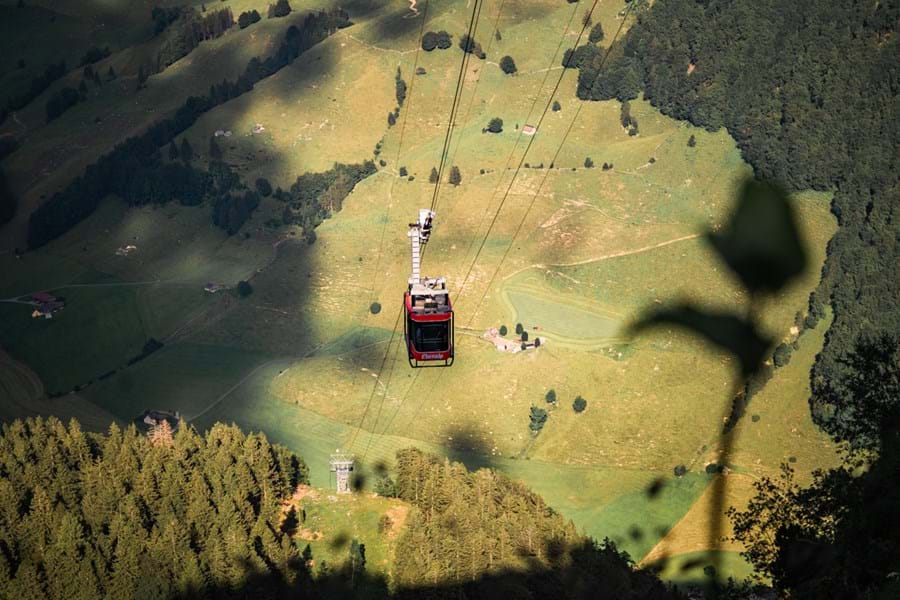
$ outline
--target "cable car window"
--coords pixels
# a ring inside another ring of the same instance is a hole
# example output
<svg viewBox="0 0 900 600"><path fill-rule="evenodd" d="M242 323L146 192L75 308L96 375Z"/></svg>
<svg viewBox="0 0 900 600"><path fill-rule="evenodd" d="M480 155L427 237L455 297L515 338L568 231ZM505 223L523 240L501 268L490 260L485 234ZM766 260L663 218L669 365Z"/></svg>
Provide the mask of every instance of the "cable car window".
<svg viewBox="0 0 900 600"><path fill-rule="evenodd" d="M413 333L413 343L417 352L427 352L446 351L449 347L449 322L420 323L410 322Z"/></svg>

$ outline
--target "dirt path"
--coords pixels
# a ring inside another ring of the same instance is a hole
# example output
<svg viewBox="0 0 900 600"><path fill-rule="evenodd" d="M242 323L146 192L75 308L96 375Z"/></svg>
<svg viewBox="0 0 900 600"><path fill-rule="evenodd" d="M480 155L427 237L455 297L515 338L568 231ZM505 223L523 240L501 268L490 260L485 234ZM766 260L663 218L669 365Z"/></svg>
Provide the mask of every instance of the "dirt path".
<svg viewBox="0 0 900 600"><path fill-rule="evenodd" d="M644 247L613 253L569 263L535 263L521 268L505 276L503 280L508 279L524 271L534 268L542 269L572 267L623 257L650 251L676 243L693 239L699 238L701 234L691 234Z"/></svg>

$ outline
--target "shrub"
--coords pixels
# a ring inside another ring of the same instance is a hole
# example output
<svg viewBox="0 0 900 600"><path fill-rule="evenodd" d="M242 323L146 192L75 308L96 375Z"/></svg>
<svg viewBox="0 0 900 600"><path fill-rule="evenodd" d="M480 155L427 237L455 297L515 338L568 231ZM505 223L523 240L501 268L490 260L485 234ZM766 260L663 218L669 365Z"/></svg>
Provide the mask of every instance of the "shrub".
<svg viewBox="0 0 900 600"><path fill-rule="evenodd" d="M375 301L377 302L372 302L370 306L370 311L372 315L379 314L381 311L382 307L379 302Z"/></svg>
<svg viewBox="0 0 900 600"><path fill-rule="evenodd" d="M579 395L575 399L573 403L573 408L574 412L579 413L583 412L586 409L587 403L585 399Z"/></svg>
<svg viewBox="0 0 900 600"><path fill-rule="evenodd" d="M459 46L464 52L471 53L481 59L485 59L486 55L479 43L467 34L463 34L460 39Z"/></svg>
<svg viewBox="0 0 900 600"><path fill-rule="evenodd" d="M438 181L439 175L437 170L434 166L430 172L429 179L429 183L437 183Z"/></svg>
<svg viewBox="0 0 900 600"><path fill-rule="evenodd" d="M705 472L710 475L718 473L722 471L723 469L721 466L715 463L708 463L705 468Z"/></svg>
<svg viewBox="0 0 900 600"><path fill-rule="evenodd" d="M405 166L401 166L399 169L399 176L402 177L406 177L408 174L407 168Z"/></svg>
<svg viewBox="0 0 900 600"><path fill-rule="evenodd" d="M504 73L508 75L515 74L517 71L517 67L514 60L511 56L508 55L501 58L499 65L501 69Z"/></svg>
<svg viewBox="0 0 900 600"><path fill-rule="evenodd" d="M545 402L552 404L556 403L557 399L557 395L555 389L551 388L545 395Z"/></svg>
<svg viewBox="0 0 900 600"><path fill-rule="evenodd" d="M679 478L684 476L686 474L687 470L686 466L682 464L683 465L679 465L674 468L674 475Z"/></svg>
<svg viewBox="0 0 900 600"><path fill-rule="evenodd" d="M785 343L781 343L776 348L773 354L773 358L774 366L777 368L783 367L789 363L791 355L793 349L791 345Z"/></svg>
<svg viewBox="0 0 900 600"><path fill-rule="evenodd" d="M598 23L594 25L590 32L589 37L589 41L592 43L596 43L602 41L604 37L604 34L601 23Z"/></svg>
<svg viewBox="0 0 900 600"><path fill-rule="evenodd" d="M692 148L696 146L696 140L694 135L692 133L689 138L687 142L687 146Z"/></svg>
<svg viewBox="0 0 900 600"><path fill-rule="evenodd" d="M546 410L532 405L530 411L530 418L529 429L533 432L537 433L542 429L548 417L548 414Z"/></svg>
<svg viewBox="0 0 900 600"><path fill-rule="evenodd" d="M264 197L269 197L272 193L272 187L270 183L267 179L261 177L256 179L255 184L256 189L259 194Z"/></svg>
<svg viewBox="0 0 900 600"><path fill-rule="evenodd" d="M429 52L435 49L448 49L452 44L451 37L449 33L443 30L438 32L428 32L424 34L421 43L422 49Z"/></svg>
<svg viewBox="0 0 900 600"><path fill-rule="evenodd" d="M517 334L521 334L524 330L524 328L522 324L521 323L517 323L515 327L515 333Z"/></svg>
<svg viewBox="0 0 900 600"><path fill-rule="evenodd" d="M387 475L383 475L377 479L374 486L375 493L383 497L397 497L397 492L396 485L393 479ZM389 523L390 519L388 519Z"/></svg>
<svg viewBox="0 0 900 600"><path fill-rule="evenodd" d="M540 347L541 343L541 338L537 337L539 338L535 338L534 343L533 341L535 348Z"/></svg>
<svg viewBox="0 0 900 600"><path fill-rule="evenodd" d="M253 289L250 283L243 280L239 282L237 287L238 293L241 297L246 297L252 294Z"/></svg>
<svg viewBox="0 0 900 600"><path fill-rule="evenodd" d="M491 119L488 125L487 130L492 133L498 133L502 132L503 123L502 119L496 117Z"/></svg>
<svg viewBox="0 0 900 600"><path fill-rule="evenodd" d="M753 414L751 418L752 422L758 422L760 419L761 418L759 414Z"/></svg>
<svg viewBox="0 0 900 600"><path fill-rule="evenodd" d="M527 342L529 337L527 331L523 331L521 334L521 338L523 342Z"/></svg>
<svg viewBox="0 0 900 600"><path fill-rule="evenodd" d="M385 160L380 158L379 163L381 167L385 167L387 164Z"/></svg>
<svg viewBox="0 0 900 600"><path fill-rule="evenodd" d="M427 72L425 68L423 67L417 67L415 71L415 74L418 75L423 75L427 74Z"/></svg>
<svg viewBox="0 0 900 600"><path fill-rule="evenodd" d="M561 105L558 101L554 100L552 107L553 112L557 112L561 110Z"/></svg>
<svg viewBox="0 0 900 600"><path fill-rule="evenodd" d="M461 181L461 172L457 166L452 166L450 172L448 182L453 185L456 186L460 185Z"/></svg>
<svg viewBox="0 0 900 600"><path fill-rule="evenodd" d="M499 329L499 335L503 336L507 335L508 331L507 327L505 325L501 325Z"/></svg>
<svg viewBox="0 0 900 600"><path fill-rule="evenodd" d="M267 16L270 18L286 17L292 10L288 0L277 0L276 4L269 5Z"/></svg>
<svg viewBox="0 0 900 600"><path fill-rule="evenodd" d="M586 157L584 163L584 167L587 168L592 168L594 167L594 163L590 157Z"/></svg>
<svg viewBox="0 0 900 600"><path fill-rule="evenodd" d="M387 118L387 122L389 127L394 126L396 123L396 118L393 112L392 112L388 114Z"/></svg>

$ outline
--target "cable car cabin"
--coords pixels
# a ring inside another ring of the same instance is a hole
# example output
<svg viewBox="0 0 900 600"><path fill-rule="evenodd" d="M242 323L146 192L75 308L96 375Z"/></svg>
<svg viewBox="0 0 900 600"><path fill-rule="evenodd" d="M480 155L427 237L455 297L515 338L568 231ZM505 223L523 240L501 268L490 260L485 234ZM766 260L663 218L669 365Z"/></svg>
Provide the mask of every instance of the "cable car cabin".
<svg viewBox="0 0 900 600"><path fill-rule="evenodd" d="M428 280L423 284L411 285L409 291L403 296L406 316L404 329L410 365L415 367L451 366L454 358L454 334L453 313L448 292L444 286L443 280ZM434 288L427 283L436 283Z"/></svg>
<svg viewBox="0 0 900 600"><path fill-rule="evenodd" d="M427 366L449 366L453 363L455 343L453 321L453 313L445 278L429 278L420 276L420 262L423 248L430 238L435 213L429 209L419 209L417 221L409 224L408 236L411 243L411 275L408 281L408 290L404 296L404 332L410 364L413 368Z"/></svg>

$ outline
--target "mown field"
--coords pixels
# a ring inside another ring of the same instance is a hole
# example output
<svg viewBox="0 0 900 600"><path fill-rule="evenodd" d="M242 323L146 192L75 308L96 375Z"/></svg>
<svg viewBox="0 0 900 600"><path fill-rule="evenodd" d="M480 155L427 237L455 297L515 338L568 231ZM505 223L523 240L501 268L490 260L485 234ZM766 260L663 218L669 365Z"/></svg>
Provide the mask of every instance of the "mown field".
<svg viewBox="0 0 900 600"><path fill-rule="evenodd" d="M2 297L84 283L95 286L65 290L71 304L53 321L32 321L19 304L0 304L0 344L39 375L45 387L69 389L125 362L151 336L167 343L155 354L71 396L84 406L127 422L146 408L177 409L200 429L220 420L259 430L301 454L310 465L313 485L329 486L328 456L339 447L357 454L365 469L412 444L476 466L491 466L524 481L588 534L616 539L637 560L707 550L708 476L735 367L729 359L683 333L662 330L628 340L622 330L647 307L686 297L708 306L739 307L748 300L699 236L726 217L736 184L750 173L728 133L699 130L665 117L639 99L630 104L641 133L632 137L621 127L619 102L580 103L575 97L575 71L566 72L556 97L562 110L548 112L535 137L520 136L521 126L537 123L560 70L559 35L570 20L579 25L587 3L507 2L498 24L501 41L492 33L499 2L487 2L475 37L487 50L487 61L471 60L448 163L460 167L463 183L439 188L435 233L426 253L424 273L447 276L457 309L457 363L449 370L411 371L393 329L409 270L406 225L433 197L428 172L438 165L462 52L454 48L415 53L420 22L400 0L377 7L352 7L355 26L342 30L245 95L209 112L184 134L203 158L208 138L217 129L232 130L224 156L249 182L261 175L286 188L302 173L372 158L379 140L384 167L356 187L341 211L319 227L312 246L298 240L298 228L265 226L281 207L268 199L238 236L229 238L209 223L209 207L124 209L113 201L69 234L21 260L0 254ZM123 134L160 119L186 95L241 67L287 24L266 21L203 46L159 76L137 97L130 91L78 105L56 125L35 129L32 140L5 162L36 203L45 183L29 183L27 167L67 132L90 136L72 123L109 108L128 126L105 133L86 154L67 159L52 171L60 182ZM807 405L809 367L822 344L826 323L803 335L790 365L778 370L738 426L729 501L745 503L753 481L792 457L804 474L833 460L833 448L811 423ZM804 279L763 307L764 326L775 339L785 339L815 284L834 225L825 194L807 193L794 197L812 263ZM486 328L519 323L547 340L541 349L506 355L479 337ZM468 15L464 2L430 6L426 30L447 29L458 39ZM398 66L410 89L396 126L387 126ZM212 297L201 292L204 282L235 283L249 279L255 292L242 300L228 290ZM598 8L608 41L618 26L619 1ZM538 436L528 433L530 406L547 407L551 416ZM726 574L746 575L746 566L729 545ZM506 53L514 57L520 73L505 76L496 63ZM659 477L667 482L660 497L649 499L644 491ZM493 116L504 119L502 134L481 132ZM139 249L128 257L115 257L115 248L130 242ZM578 108L580 113L558 156L553 158ZM580 394L588 409L576 415L571 403ZM476 263L472 261L495 214L496 219ZM559 404L549 407L543 397L554 388ZM689 474L675 479L672 469L683 463ZM368 310L375 299L384 307L377 315ZM528 163L510 184L518 162ZM575 44L571 31L560 48ZM4 405L4 419L18 414Z"/></svg>

